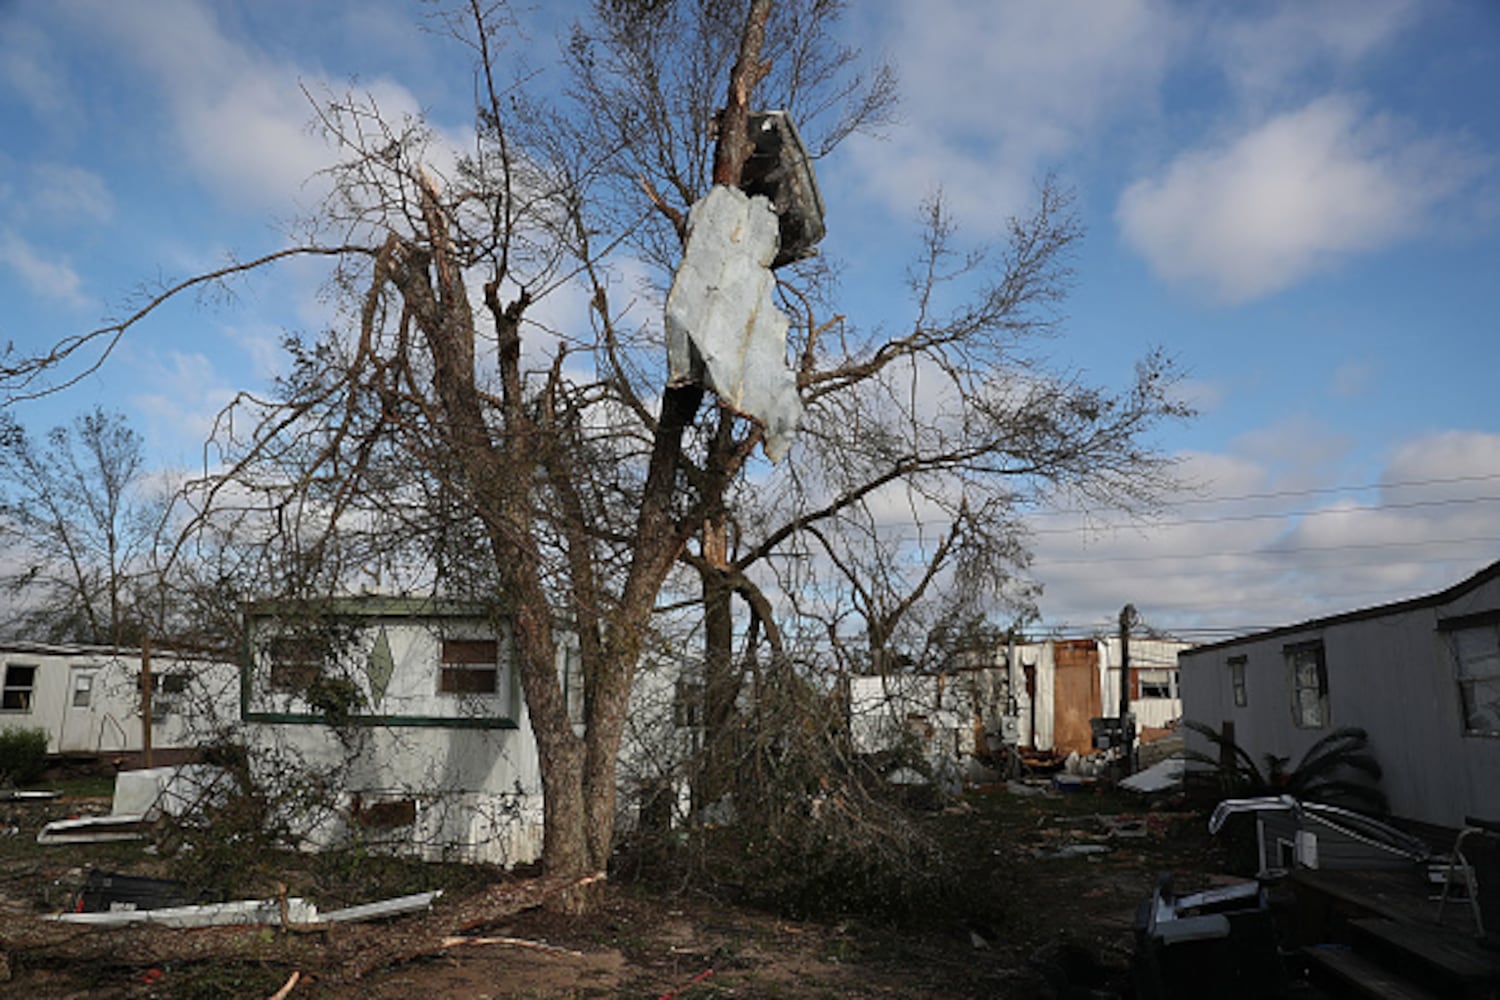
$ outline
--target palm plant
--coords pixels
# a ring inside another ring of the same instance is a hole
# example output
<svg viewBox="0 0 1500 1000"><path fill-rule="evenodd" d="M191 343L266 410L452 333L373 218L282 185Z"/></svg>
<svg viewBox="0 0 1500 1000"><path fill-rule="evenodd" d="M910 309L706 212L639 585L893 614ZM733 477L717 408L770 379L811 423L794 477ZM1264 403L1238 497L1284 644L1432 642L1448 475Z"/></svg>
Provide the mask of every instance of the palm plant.
<svg viewBox="0 0 1500 1000"><path fill-rule="evenodd" d="M1294 768L1287 769L1291 757L1265 753L1258 764L1251 754L1220 731L1197 721L1184 720L1183 725L1209 740L1219 752L1217 756L1190 748L1182 754L1187 761L1207 765L1215 771L1226 794L1241 796L1288 795L1301 800L1316 801L1378 815L1388 812L1388 801L1377 785L1383 770L1369 750L1368 732L1358 727L1340 727L1321 738L1304 753Z"/></svg>

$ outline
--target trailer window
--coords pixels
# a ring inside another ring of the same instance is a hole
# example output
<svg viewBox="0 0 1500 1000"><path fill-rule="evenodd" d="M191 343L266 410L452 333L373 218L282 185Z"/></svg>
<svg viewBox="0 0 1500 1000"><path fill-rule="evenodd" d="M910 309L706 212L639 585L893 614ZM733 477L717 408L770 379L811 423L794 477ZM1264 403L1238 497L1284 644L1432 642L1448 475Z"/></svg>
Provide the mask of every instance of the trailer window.
<svg viewBox="0 0 1500 1000"><path fill-rule="evenodd" d="M90 705L94 678L94 674L90 672L80 672L75 674L71 702L72 707L86 708Z"/></svg>
<svg viewBox="0 0 1500 1000"><path fill-rule="evenodd" d="M1237 707L1245 707L1248 702L1246 680L1246 669L1247 659L1243 655L1229 658L1228 663L1230 671L1233 696L1233 704Z"/></svg>
<svg viewBox="0 0 1500 1000"><path fill-rule="evenodd" d="M445 694L495 694L498 690L498 643L493 640L446 639L442 643L442 660L439 681L439 692Z"/></svg>
<svg viewBox="0 0 1500 1000"><path fill-rule="evenodd" d="M1164 670L1142 670L1137 673L1139 688L1138 696L1142 699L1169 699L1174 697L1174 671Z"/></svg>
<svg viewBox="0 0 1500 1000"><path fill-rule="evenodd" d="M1465 733L1477 735L1500 735L1500 628L1495 625L1457 629L1447 632L1462 706Z"/></svg>
<svg viewBox="0 0 1500 1000"><path fill-rule="evenodd" d="M305 692L321 673L326 647L317 641L297 636L278 636L271 639L269 646L269 687L275 691Z"/></svg>
<svg viewBox="0 0 1500 1000"><path fill-rule="evenodd" d="M1292 708L1294 723L1301 728L1324 728L1328 722L1328 684L1324 648L1320 641L1289 646L1284 649L1290 675L1292 694Z"/></svg>
<svg viewBox="0 0 1500 1000"><path fill-rule="evenodd" d="M3 689L0 693L0 711L31 713L36 672L37 668L33 665L6 664Z"/></svg>

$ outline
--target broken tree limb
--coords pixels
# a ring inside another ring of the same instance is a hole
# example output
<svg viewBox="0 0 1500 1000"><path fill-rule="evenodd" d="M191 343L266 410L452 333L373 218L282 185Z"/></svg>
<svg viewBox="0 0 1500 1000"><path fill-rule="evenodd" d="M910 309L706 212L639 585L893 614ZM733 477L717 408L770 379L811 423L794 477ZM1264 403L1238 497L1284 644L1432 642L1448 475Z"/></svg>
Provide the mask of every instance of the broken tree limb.
<svg viewBox="0 0 1500 1000"><path fill-rule="evenodd" d="M685 241L687 230L687 219L681 211L667 202L645 176L640 176L639 182L645 194L652 203L672 224L680 239Z"/></svg>
<svg viewBox="0 0 1500 1000"><path fill-rule="evenodd" d="M602 871L581 877L570 879L546 877L499 885L457 905L452 912L434 914L432 918L418 922L405 922L387 927L380 938L360 937L358 944L337 963L344 980L360 979L371 972L443 950L445 939L460 937L466 932L542 904L553 895L603 881L606 877ZM329 947L330 956L345 949Z"/></svg>
<svg viewBox="0 0 1500 1000"><path fill-rule="evenodd" d="M534 950L546 953L578 958L585 957L583 952L552 945L539 941L506 936L456 936L442 939L440 944L443 949L466 946L502 945Z"/></svg>
<svg viewBox="0 0 1500 1000"><path fill-rule="evenodd" d="M107 962L134 968L230 959L261 962L271 965L318 965L325 946L316 935L285 937L266 934L264 925L223 926L179 929L146 924L109 928L50 922L37 919L10 919L0 925L0 950L33 963Z"/></svg>
<svg viewBox="0 0 1500 1000"><path fill-rule="evenodd" d="M284 1000L293 990L300 980L301 976L300 971L293 971L284 985L268 998L268 1000Z"/></svg>
<svg viewBox="0 0 1500 1000"><path fill-rule="evenodd" d="M714 160L712 177L714 184L739 186L744 166L752 148L748 132L750 94L769 71L770 65L760 60L760 50L764 41L772 0L754 0L748 13L737 59L732 70L726 105L719 119L720 134Z"/></svg>

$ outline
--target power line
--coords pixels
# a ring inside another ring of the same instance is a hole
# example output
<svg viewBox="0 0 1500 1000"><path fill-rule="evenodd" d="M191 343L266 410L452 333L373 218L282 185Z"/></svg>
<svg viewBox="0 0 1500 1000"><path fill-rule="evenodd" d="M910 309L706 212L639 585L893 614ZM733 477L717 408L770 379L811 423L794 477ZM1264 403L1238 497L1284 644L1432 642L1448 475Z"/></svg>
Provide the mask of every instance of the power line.
<svg viewBox="0 0 1500 1000"><path fill-rule="evenodd" d="M1363 492L1375 489L1391 489L1492 481L1500 479L1500 473L1485 474L1355 485L1347 485L1296 490L1276 491L1207 497L1185 498L1173 501L1169 506L1199 505L1325 495L1336 495L1353 492ZM1090 513L1088 508L1060 508L1053 510L1040 510L1026 516L1063 516Z"/></svg>
<svg viewBox="0 0 1500 1000"><path fill-rule="evenodd" d="M1380 504L1358 505L1347 507L1257 513L1200 518L1189 518L1172 521L1146 521L1141 527L1157 528L1206 525L1263 520L1283 520L1300 517L1305 518L1338 514L1344 515L1385 511L1486 503L1500 501L1500 496L1480 496L1474 497ZM1030 535L1074 534L1089 530L1087 526L1064 528L1040 528L1029 531Z"/></svg>
<svg viewBox="0 0 1500 1000"><path fill-rule="evenodd" d="M1158 624L1151 626L1164 633L1179 635L1202 633L1220 635L1238 635L1284 627L1305 621L1396 603L1439 590L1392 594L1390 587L1376 590L1325 592L1319 594L1319 605L1329 605L1321 609L1317 606L1301 611L1294 611L1285 619L1275 624L1195 625ZM1199 611L1207 609L1227 609L1232 605L1234 610L1243 611L1248 606L1276 606L1289 600L1286 594L1277 594L1247 601L1243 596L1228 600L1222 598L1202 601L1165 600L1160 606L1161 613L1156 620L1161 621L1186 611ZM1079 631L1095 635L1106 633L1113 627L1107 618L1096 626L1082 626L1074 624L1049 625L1044 622L1037 626L1039 633L1051 635L1056 631ZM1148 625L1152 620L1149 614L1145 620Z"/></svg>
<svg viewBox="0 0 1500 1000"><path fill-rule="evenodd" d="M1131 526L1142 532L1165 528L1212 525L1230 523L1377 513L1385 511L1500 503L1500 494L1401 502L1364 504L1351 506L1223 515L1172 520L1141 520L1128 524L1077 525L1066 527L1038 527L1026 529L1026 536L1096 534ZM915 542L923 538L936 538L937 526L922 532L923 524L919 523L915 532L908 524L901 524L898 529L887 531L877 527L874 532L877 537L889 541ZM1021 514L1022 519L1062 515L1064 510Z"/></svg>
<svg viewBox="0 0 1500 1000"><path fill-rule="evenodd" d="M1230 550L1216 549L1209 554L1215 557L1293 556L1314 553L1337 553L1358 550L1375 550L1401 548L1430 548L1440 546L1472 545L1479 543L1500 543L1500 536L1475 536L1464 538L1358 543L1343 543L1325 546L1276 546L1259 549ZM1193 551L1118 556L1102 555L1097 557L1056 559L1040 556L1035 560L1047 567L1071 565L1094 565L1118 563L1145 563L1189 559L1203 559L1206 553L1200 549ZM1420 563L1451 561L1447 558L1432 558L1405 561Z"/></svg>

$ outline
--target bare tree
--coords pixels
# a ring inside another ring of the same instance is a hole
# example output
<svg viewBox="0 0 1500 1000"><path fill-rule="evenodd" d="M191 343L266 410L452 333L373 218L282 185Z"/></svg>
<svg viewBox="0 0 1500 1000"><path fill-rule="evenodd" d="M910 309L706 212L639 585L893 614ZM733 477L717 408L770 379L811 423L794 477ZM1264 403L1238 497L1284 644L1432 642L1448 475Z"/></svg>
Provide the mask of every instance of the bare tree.
<svg viewBox="0 0 1500 1000"><path fill-rule="evenodd" d="M151 587L153 542L165 502L148 487L141 436L128 425L124 416L97 408L66 425L53 428L40 445L8 411L0 414L0 527L6 542L6 586L16 595L19 612L6 628L15 635L36 639L115 644L139 642L151 610L146 600Z"/></svg>
<svg viewBox="0 0 1500 1000"><path fill-rule="evenodd" d="M871 641L884 647L912 604L894 584L872 590L840 540L886 523L875 504L896 490L926 522L938 515L946 525L907 595L931 594L955 566L972 581L1020 557L1013 529L1017 503L1059 483L1114 501L1147 497L1154 458L1140 444L1142 432L1174 411L1160 359L1147 360L1134 387L1114 395L1028 365L1019 345L1052 327L1077 229L1054 186L995 258L954 256L951 226L934 205L913 277L914 319L899 330L861 330L829 307L830 274L812 260L781 280L784 306L794 317L790 359L807 416L794 458L753 483L743 475L765 428L722 403L704 412L704 386L662 378L659 293L688 227L688 211L711 186L738 187L749 150L753 95L811 125L812 149L825 154L852 130L879 122L890 106L890 74L854 75L855 54L831 41L834 0L645 2L601 0L566 48L571 100L549 104L501 75L500 51L516 30L503 5L472 1L441 20L475 55L478 106L471 150L444 151L420 120L390 121L370 99L336 99L319 108L319 123L344 154L330 173L334 192L306 241L169 287L126 318L0 367L0 390L24 398L97 366L116 341L170 297L298 255L329 258L347 323L317 342L292 341L292 368L269 398L243 397L222 417L214 440L223 463L184 494L193 527L213 534L238 521L263 534L281 593L328 592L363 574L487 600L510 622L517 668L543 766L545 867L564 878L603 869L610 856L616 813L616 762L632 684L658 605L685 592L670 576L679 564L696 570L712 622L710 660L724 657L736 631L727 601L738 592L752 611L751 633L779 647L778 610L768 566L787 551L817 545L846 582L866 586L858 602ZM585 696L577 727L554 664L561 630L577 634ZM587 322L550 329L548 302L566 296L587 303ZM646 288L624 283L621 265L634 258L659 268ZM716 686L715 711L724 716L737 688Z"/></svg>

